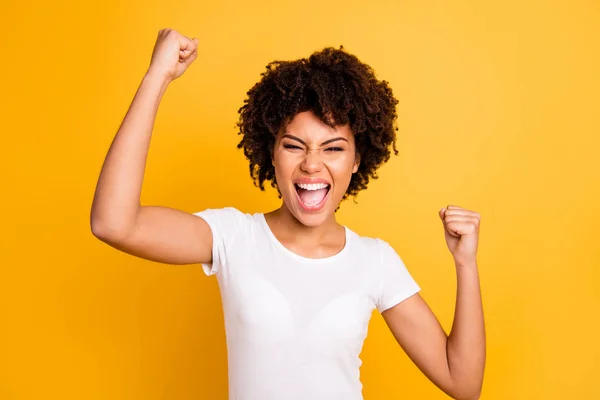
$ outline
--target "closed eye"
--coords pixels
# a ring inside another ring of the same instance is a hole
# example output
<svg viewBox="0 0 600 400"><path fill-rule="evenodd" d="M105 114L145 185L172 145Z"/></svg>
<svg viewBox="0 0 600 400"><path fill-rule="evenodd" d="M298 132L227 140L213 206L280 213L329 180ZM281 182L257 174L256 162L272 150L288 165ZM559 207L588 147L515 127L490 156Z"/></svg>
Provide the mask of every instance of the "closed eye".
<svg viewBox="0 0 600 400"><path fill-rule="evenodd" d="M329 147L331 148L327 148L326 151L330 151L339 152L344 150L343 148L339 147Z"/></svg>
<svg viewBox="0 0 600 400"><path fill-rule="evenodd" d="M289 144L284 144L283 147L287 149L301 149L301 147L295 145Z"/></svg>

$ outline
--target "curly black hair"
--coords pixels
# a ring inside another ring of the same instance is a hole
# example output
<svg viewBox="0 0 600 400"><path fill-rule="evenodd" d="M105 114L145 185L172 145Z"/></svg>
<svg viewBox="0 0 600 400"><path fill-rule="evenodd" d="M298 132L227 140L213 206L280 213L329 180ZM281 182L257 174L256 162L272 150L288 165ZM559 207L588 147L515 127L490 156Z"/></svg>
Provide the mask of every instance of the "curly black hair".
<svg viewBox="0 0 600 400"><path fill-rule="evenodd" d="M292 61L271 61L261 75L262 79L249 90L243 106L239 109L238 134L243 136L237 147L243 151L250 164L250 174L256 186L264 190L264 181L270 181L272 186L278 190L272 160L272 153L277 133L287 125L297 113L310 110L324 123L333 128L337 125L349 124L355 138L356 148L361 160L357 173L353 174L348 188L343 197L355 196L366 187L370 179L377 179L376 170L391 157L391 148L397 155L396 142L396 106L398 102L387 82L378 80L373 69L340 47L340 48L327 47L310 55L309 59L303 58Z"/></svg>

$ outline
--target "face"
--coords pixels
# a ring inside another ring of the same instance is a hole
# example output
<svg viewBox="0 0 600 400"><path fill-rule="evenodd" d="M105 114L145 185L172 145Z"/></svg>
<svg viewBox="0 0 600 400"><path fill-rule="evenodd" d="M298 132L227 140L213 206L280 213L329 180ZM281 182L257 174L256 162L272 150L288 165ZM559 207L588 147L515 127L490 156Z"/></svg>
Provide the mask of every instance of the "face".
<svg viewBox="0 0 600 400"><path fill-rule="evenodd" d="M279 132L274 146L273 162L277 184L285 205L291 214L305 226L318 226L330 220L339 204L349 185L353 173L358 171L359 159L356 153L354 137L348 125L338 126L334 129L326 125L309 110L296 115L283 132Z"/></svg>

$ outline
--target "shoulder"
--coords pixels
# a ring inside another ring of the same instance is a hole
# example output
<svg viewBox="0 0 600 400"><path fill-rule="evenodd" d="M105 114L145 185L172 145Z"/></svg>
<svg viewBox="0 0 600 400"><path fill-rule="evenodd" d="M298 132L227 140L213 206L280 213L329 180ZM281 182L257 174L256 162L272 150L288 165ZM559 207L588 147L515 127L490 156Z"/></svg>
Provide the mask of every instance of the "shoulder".
<svg viewBox="0 0 600 400"><path fill-rule="evenodd" d="M396 254L395 250L392 247L387 241L381 238L361 235L347 228L349 231L352 242L352 246L358 253L367 254L371 257L376 258L380 261L390 257L390 253Z"/></svg>
<svg viewBox="0 0 600 400"><path fill-rule="evenodd" d="M193 213L194 215L205 218L219 218L242 219L251 215L244 212L234 207L228 206L229 207L217 208L209 208Z"/></svg>
<svg viewBox="0 0 600 400"><path fill-rule="evenodd" d="M240 210L234 207L228 207L218 208L208 208L194 213L192 214L205 220L208 224L213 232L229 233L236 232L254 222L258 214L252 214Z"/></svg>

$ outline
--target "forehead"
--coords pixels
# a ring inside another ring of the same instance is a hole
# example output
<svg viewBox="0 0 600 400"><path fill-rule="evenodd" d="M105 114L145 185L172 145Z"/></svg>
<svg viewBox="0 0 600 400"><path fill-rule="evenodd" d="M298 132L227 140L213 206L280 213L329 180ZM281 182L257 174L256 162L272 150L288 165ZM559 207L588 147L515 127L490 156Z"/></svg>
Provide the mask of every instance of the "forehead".
<svg viewBox="0 0 600 400"><path fill-rule="evenodd" d="M287 133L298 137L307 142L318 142L327 140L336 137L342 137L352 142L354 138L349 125L337 126L333 128L324 123L311 111L306 111L296 114L294 117L289 123L284 131L281 132L280 135Z"/></svg>

